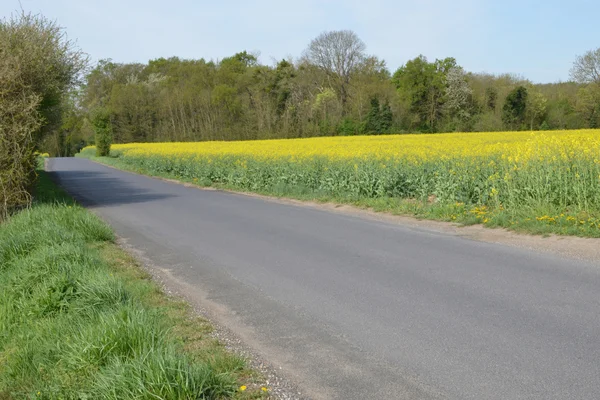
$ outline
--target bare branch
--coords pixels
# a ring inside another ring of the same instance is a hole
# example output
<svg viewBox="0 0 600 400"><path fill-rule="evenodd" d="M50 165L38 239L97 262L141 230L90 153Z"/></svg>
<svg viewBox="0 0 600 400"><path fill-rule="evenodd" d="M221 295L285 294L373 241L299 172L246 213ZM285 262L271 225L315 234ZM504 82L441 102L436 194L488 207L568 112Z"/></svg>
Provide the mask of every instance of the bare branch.
<svg viewBox="0 0 600 400"><path fill-rule="evenodd" d="M572 79L580 83L593 83L600 84L600 48L588 51L583 55L577 57L570 72Z"/></svg>

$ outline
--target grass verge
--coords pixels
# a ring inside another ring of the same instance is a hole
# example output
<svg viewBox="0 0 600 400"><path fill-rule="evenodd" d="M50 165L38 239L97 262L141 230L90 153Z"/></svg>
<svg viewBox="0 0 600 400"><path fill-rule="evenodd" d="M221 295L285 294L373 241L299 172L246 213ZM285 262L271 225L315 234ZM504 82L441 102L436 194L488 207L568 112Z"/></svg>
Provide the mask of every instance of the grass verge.
<svg viewBox="0 0 600 400"><path fill-rule="evenodd" d="M550 204L542 204L512 209L479 207L456 203L449 204L432 201L423 201L412 199L385 197L374 198L354 196L333 195L326 192L319 192L292 185L281 185L267 191L261 190L251 191L255 193L283 198L290 198L307 201L328 202L353 205L360 208L397 215L412 216L418 218L452 222L464 225L480 224L492 228L505 228L516 232L540 235L565 235L600 238L600 215L595 215L585 212L568 212ZM247 188L230 185L225 185L205 179L190 178L171 173L157 172L131 165L116 157L95 157L85 153L76 155L124 170L157 177L172 179L200 186L247 192Z"/></svg>
<svg viewBox="0 0 600 400"><path fill-rule="evenodd" d="M26 398L35 399L247 399L264 397L266 393L258 385L261 379L242 359L230 353L210 336L211 327L208 322L195 316L185 303L169 299L132 258L114 243L114 235L110 228L97 217L78 205L65 193L53 183L45 172L40 171L33 206L14 215L0 226L0 399Z"/></svg>

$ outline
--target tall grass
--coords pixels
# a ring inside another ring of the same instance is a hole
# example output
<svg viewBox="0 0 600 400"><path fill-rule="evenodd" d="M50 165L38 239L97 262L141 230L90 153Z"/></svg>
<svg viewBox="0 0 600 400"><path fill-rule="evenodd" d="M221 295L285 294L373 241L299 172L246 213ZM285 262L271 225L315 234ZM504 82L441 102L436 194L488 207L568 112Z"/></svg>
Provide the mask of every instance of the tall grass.
<svg viewBox="0 0 600 400"><path fill-rule="evenodd" d="M42 173L34 206L17 214L0 226L0 398L91 399L205 399L229 398L235 395L240 373L244 370L244 363L215 344L204 350L203 356L185 351L183 342L173 334L173 321L165 307L155 307L152 300L158 293L157 287L148 280L127 278L107 260L102 249L110 248L114 236L109 227L92 214L75 204L49 181L47 176Z"/></svg>

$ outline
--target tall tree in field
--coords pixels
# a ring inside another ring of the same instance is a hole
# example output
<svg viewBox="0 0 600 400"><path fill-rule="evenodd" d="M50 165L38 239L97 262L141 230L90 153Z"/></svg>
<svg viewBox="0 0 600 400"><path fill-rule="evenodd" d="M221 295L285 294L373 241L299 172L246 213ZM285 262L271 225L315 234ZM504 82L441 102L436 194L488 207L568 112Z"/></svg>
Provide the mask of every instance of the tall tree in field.
<svg viewBox="0 0 600 400"><path fill-rule="evenodd" d="M351 79L357 68L365 56L366 45L362 41L353 31L347 30L324 32L316 38L312 40L308 47L305 51L304 56L310 63L319 67L325 72L330 80L333 87L339 91L340 98L344 111L348 98L348 91Z"/></svg>

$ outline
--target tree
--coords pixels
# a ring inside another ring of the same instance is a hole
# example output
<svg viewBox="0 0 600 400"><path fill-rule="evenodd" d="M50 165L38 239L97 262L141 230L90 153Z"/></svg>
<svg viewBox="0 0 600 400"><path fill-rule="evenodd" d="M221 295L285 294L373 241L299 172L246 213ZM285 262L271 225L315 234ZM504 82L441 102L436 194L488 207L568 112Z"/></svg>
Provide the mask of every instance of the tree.
<svg viewBox="0 0 600 400"><path fill-rule="evenodd" d="M409 61L394 73L392 81L395 85L398 93L402 100L407 103L417 125L410 128L430 132L437 131L438 123L442 117L446 91L446 77L449 71L457 65L454 58L448 58L429 63L426 57L421 56Z"/></svg>
<svg viewBox="0 0 600 400"><path fill-rule="evenodd" d="M332 120L332 114L336 112L336 105L335 94L333 90L327 88L320 93L316 95L314 104L312 105L313 113L318 116L319 126L319 131L320 135L332 135L335 124Z"/></svg>
<svg viewBox="0 0 600 400"><path fill-rule="evenodd" d="M110 94L110 98L106 106L111 110L113 123L113 128L116 134L115 140L125 142L144 142L151 138L156 118L156 92L160 87L161 79L159 73L148 74L147 80L142 81L137 79L125 84L117 84L113 86Z"/></svg>
<svg viewBox="0 0 600 400"><path fill-rule="evenodd" d="M61 125L62 105L66 92L78 83L80 74L87 64L87 57L68 40L62 28L40 15L22 13L10 19L0 20L0 219L7 216L10 209L25 205L32 199L28 192L35 178L35 149L46 134Z"/></svg>
<svg viewBox="0 0 600 400"><path fill-rule="evenodd" d="M579 89L575 109L581 120L585 121L588 128L596 128L600 127L600 91L596 90L588 85L588 86Z"/></svg>
<svg viewBox="0 0 600 400"><path fill-rule="evenodd" d="M472 98L472 90L465 78L465 73L463 67L451 67L446 76L446 94L445 109L450 118L457 118L460 120L470 119L471 115L469 108Z"/></svg>
<svg viewBox="0 0 600 400"><path fill-rule="evenodd" d="M530 131L539 128L544 120L547 110L547 105L548 101L546 97L540 92L530 88L528 92L526 110L527 117L530 127Z"/></svg>
<svg viewBox="0 0 600 400"><path fill-rule="evenodd" d="M113 137L110 118L111 118L110 111L103 107L98 107L93 111L91 121L94 128L95 134L96 156L101 157L109 156Z"/></svg>
<svg viewBox="0 0 600 400"><path fill-rule="evenodd" d="M495 111L496 109L497 100L498 96L498 90L494 87L491 86L486 88L485 93L485 104L488 110L491 111Z"/></svg>
<svg viewBox="0 0 600 400"><path fill-rule="evenodd" d="M304 57L311 63L319 67L325 72L335 88L339 91L341 102L344 110L348 99L348 87L350 84L351 78L365 56L366 46L354 32L349 30L323 32L317 38L313 39L304 53Z"/></svg>
<svg viewBox="0 0 600 400"><path fill-rule="evenodd" d="M97 106L105 106L108 102L114 85L119 84L124 85L138 80L144 69L144 65L139 63L125 64L115 63L108 59L104 59L99 61L89 74L86 76L85 85L85 90L82 97L83 106L89 109L92 109Z"/></svg>
<svg viewBox="0 0 600 400"><path fill-rule="evenodd" d="M388 133L392 127L393 123L393 113L390 105L387 101L382 106L379 117L380 123L379 122L380 133Z"/></svg>
<svg viewBox="0 0 600 400"><path fill-rule="evenodd" d="M520 129L525 119L526 115L527 99L528 95L527 88L523 86L518 86L509 93L504 103L502 119L505 125L510 129Z"/></svg>
<svg viewBox="0 0 600 400"><path fill-rule="evenodd" d="M391 128L393 116L388 102L381 106L378 98L374 97L371 100L371 107L365 121L364 130L363 128L364 133L386 133Z"/></svg>
<svg viewBox="0 0 600 400"><path fill-rule="evenodd" d="M90 132L89 111L98 106L107 106L111 112L111 124L115 143L126 141L169 141L236 140L303 137L325 135L389 132L393 125L398 131L417 132L506 130L539 127L545 120L550 128L578 129L598 124L595 84L570 82L544 85L531 83L516 75L504 74L467 73L451 58L429 61L423 56L410 60L391 76L384 61L374 56L364 54L364 45L351 31L325 33L313 40L296 64L287 58L272 65L261 65L255 55L244 51L218 61L188 60L175 57L152 60L145 64L121 64L104 60L89 74L83 96L76 102L83 109L81 126ZM511 91L523 85L529 93L522 114L518 101L509 100L505 110L505 101ZM56 141L68 142L72 123ZM375 97L380 104L376 107L371 103Z"/></svg>
<svg viewBox="0 0 600 400"><path fill-rule="evenodd" d="M590 50L583 55L577 57L570 72L572 79L578 82L587 84L592 83L600 85L600 48L594 50Z"/></svg>
<svg viewBox="0 0 600 400"><path fill-rule="evenodd" d="M61 125L42 140L40 147L42 148L52 156L66 157L70 157L77 153L86 145L87 141L83 133L84 115L81 109L77 105L77 100L80 92L76 90L72 90L64 96L61 107Z"/></svg>
<svg viewBox="0 0 600 400"><path fill-rule="evenodd" d="M371 100L371 107L369 113L368 113L365 121L364 132L367 133L378 133L380 128L380 105L379 101L375 96Z"/></svg>
<svg viewBox="0 0 600 400"><path fill-rule="evenodd" d="M576 82L587 85L579 90L576 108L578 112L590 128L597 128L599 125L600 103L600 48L588 51L584 55L577 57L571 70L571 76Z"/></svg>
<svg viewBox="0 0 600 400"><path fill-rule="evenodd" d="M296 75L295 67L289 62L285 60L281 60L277 65L269 83L267 85L266 89L273 101L277 117L281 117L284 113L286 109L287 103L291 95L292 89L292 82Z"/></svg>

